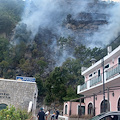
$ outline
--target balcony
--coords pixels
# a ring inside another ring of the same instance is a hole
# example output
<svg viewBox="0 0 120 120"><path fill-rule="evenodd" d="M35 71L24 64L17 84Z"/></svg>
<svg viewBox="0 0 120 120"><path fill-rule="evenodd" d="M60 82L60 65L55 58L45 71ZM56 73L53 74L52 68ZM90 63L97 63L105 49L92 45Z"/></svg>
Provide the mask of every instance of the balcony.
<svg viewBox="0 0 120 120"><path fill-rule="evenodd" d="M90 81L90 87L91 87L98 84L102 82L102 77L100 76L98 77L92 78Z"/></svg>
<svg viewBox="0 0 120 120"><path fill-rule="evenodd" d="M80 86L80 91L87 89L87 82L85 83L84 84Z"/></svg>
<svg viewBox="0 0 120 120"><path fill-rule="evenodd" d="M120 73L120 64L117 64L114 66L108 70L107 69L106 76L106 80L107 80L115 76Z"/></svg>
<svg viewBox="0 0 120 120"><path fill-rule="evenodd" d="M94 88L94 87L102 85L103 79L103 74L100 74L100 76L96 76L91 79L90 79L83 84L84 85L79 85L78 88L79 86L78 90L78 93L80 93L92 88ZM113 76L114 77L120 74L120 64L116 64L116 65L110 68L106 71L104 71L104 82L106 83L110 81L108 80L114 80ZM113 79L111 79L112 77Z"/></svg>
<svg viewBox="0 0 120 120"><path fill-rule="evenodd" d="M80 91L82 91L96 85L102 82L102 76L97 77L96 75L95 77L89 80L82 85L80 87Z"/></svg>

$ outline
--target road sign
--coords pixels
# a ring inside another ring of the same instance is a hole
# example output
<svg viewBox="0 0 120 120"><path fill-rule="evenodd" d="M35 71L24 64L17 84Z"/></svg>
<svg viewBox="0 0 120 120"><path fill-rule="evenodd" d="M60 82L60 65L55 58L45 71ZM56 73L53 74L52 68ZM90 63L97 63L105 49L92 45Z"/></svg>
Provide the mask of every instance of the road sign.
<svg viewBox="0 0 120 120"><path fill-rule="evenodd" d="M35 82L35 78L31 77L28 77L16 76L16 80L26 81L31 82Z"/></svg>

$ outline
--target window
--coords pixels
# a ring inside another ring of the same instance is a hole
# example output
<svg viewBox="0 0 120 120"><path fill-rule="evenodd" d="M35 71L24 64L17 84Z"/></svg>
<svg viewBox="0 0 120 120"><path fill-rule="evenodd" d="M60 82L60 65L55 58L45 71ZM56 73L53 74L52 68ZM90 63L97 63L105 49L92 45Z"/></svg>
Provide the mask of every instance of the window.
<svg viewBox="0 0 120 120"><path fill-rule="evenodd" d="M90 74L89 77L92 77L92 74Z"/></svg>
<svg viewBox="0 0 120 120"><path fill-rule="evenodd" d="M118 101L118 106L117 107L119 112L120 110L120 97Z"/></svg>
<svg viewBox="0 0 120 120"><path fill-rule="evenodd" d="M5 104L0 104L0 110L5 109L6 109L7 105Z"/></svg>
<svg viewBox="0 0 120 120"><path fill-rule="evenodd" d="M120 64L120 56L118 59L118 64Z"/></svg>
<svg viewBox="0 0 120 120"><path fill-rule="evenodd" d="M85 106L81 106L81 114L84 115L85 115ZM80 105L78 105L78 115L80 115Z"/></svg>
<svg viewBox="0 0 120 120"><path fill-rule="evenodd" d="M100 68L98 71L98 78L100 75Z"/></svg>
<svg viewBox="0 0 120 120"><path fill-rule="evenodd" d="M120 120L120 116L118 115L109 115L107 116L106 116L100 119L101 120Z"/></svg>
<svg viewBox="0 0 120 120"><path fill-rule="evenodd" d="M105 112L108 112L110 109L110 105L108 100L105 100ZM100 109L101 113L104 112L104 101L102 101L101 104L101 111Z"/></svg>
<svg viewBox="0 0 120 120"><path fill-rule="evenodd" d="M103 68L109 68L109 64L108 64Z"/></svg>
<svg viewBox="0 0 120 120"><path fill-rule="evenodd" d="M94 73L95 76L96 72L96 70Z"/></svg>
<svg viewBox="0 0 120 120"><path fill-rule="evenodd" d="M89 115L93 115L93 107L92 103L89 103L88 106L88 113Z"/></svg>
<svg viewBox="0 0 120 120"><path fill-rule="evenodd" d="M67 105L65 105L65 114L67 114Z"/></svg>

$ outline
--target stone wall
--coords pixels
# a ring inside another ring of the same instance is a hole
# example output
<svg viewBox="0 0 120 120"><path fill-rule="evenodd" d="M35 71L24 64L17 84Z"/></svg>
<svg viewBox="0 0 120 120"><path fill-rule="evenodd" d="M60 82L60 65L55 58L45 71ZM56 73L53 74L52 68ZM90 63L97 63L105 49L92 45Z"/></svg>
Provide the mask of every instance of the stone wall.
<svg viewBox="0 0 120 120"><path fill-rule="evenodd" d="M30 82L20 81L14 80L0 79L0 104L7 104L8 106L13 105L17 108L21 108L27 110L29 105L29 103L31 100L33 104L33 108L35 111L36 105L37 94L37 89L36 82Z"/></svg>

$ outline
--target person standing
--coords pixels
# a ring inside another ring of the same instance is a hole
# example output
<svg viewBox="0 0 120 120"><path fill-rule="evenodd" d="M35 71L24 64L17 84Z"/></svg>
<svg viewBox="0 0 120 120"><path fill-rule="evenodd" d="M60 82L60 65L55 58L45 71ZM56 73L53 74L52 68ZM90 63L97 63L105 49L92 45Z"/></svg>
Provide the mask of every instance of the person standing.
<svg viewBox="0 0 120 120"><path fill-rule="evenodd" d="M55 116L55 114L54 112L51 116L51 120L54 120Z"/></svg>
<svg viewBox="0 0 120 120"><path fill-rule="evenodd" d="M57 120L58 120L59 111L57 109L56 111L56 117L55 115L56 119Z"/></svg>
<svg viewBox="0 0 120 120"><path fill-rule="evenodd" d="M37 116L38 118L38 120L45 120L45 114L42 107L41 109L40 107L40 111L39 111Z"/></svg>
<svg viewBox="0 0 120 120"><path fill-rule="evenodd" d="M45 113L46 119L47 120L48 120L48 119L50 115L50 111L49 110Z"/></svg>

